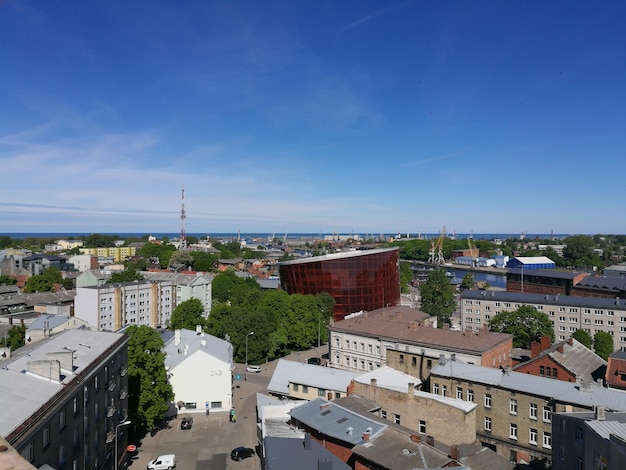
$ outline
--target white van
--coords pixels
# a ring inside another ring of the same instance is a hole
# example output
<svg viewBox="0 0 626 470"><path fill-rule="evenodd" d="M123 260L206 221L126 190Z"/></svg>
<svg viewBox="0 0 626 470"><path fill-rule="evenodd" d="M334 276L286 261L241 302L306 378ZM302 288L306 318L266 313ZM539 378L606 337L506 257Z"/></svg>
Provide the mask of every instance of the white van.
<svg viewBox="0 0 626 470"><path fill-rule="evenodd" d="M170 470L176 467L175 454L167 454L165 455L161 455L156 458L148 463L147 468L149 470Z"/></svg>

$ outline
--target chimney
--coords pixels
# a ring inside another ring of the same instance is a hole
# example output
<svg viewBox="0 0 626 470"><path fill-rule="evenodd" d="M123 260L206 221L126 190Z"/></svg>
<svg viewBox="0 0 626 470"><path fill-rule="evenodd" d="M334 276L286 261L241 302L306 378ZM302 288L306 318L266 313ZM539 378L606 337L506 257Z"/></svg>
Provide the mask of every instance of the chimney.
<svg viewBox="0 0 626 470"><path fill-rule="evenodd" d="M73 374L73 351L69 350L70 351L66 351L52 352L46 353L46 359L53 361L59 361L61 369L65 370Z"/></svg>
<svg viewBox="0 0 626 470"><path fill-rule="evenodd" d="M408 325L408 327L409 329L414 331L417 330L418 323L415 321L411 321Z"/></svg>
<svg viewBox="0 0 626 470"><path fill-rule="evenodd" d="M366 431L362 436L362 440L365 442L369 442L369 435Z"/></svg>
<svg viewBox="0 0 626 470"><path fill-rule="evenodd" d="M442 329L445 330L449 330L450 328L450 324L448 323L443 323Z"/></svg>
<svg viewBox="0 0 626 470"><path fill-rule="evenodd" d="M451 362L452 361L456 361L456 354L454 353L452 353L450 357Z"/></svg>
<svg viewBox="0 0 626 470"><path fill-rule="evenodd" d="M179 329L175 330L174 345L177 346L180 344L181 340L181 331L182 330Z"/></svg>
<svg viewBox="0 0 626 470"><path fill-rule="evenodd" d="M202 333L203 333L202 326L200 325L196 325L196 334L198 334L198 335Z"/></svg>
<svg viewBox="0 0 626 470"><path fill-rule="evenodd" d="M410 438L413 442L417 443L421 443L422 441L422 436L418 434L412 434Z"/></svg>
<svg viewBox="0 0 626 470"><path fill-rule="evenodd" d="M489 333L489 327L486 323L479 331L479 336L484 337Z"/></svg>
<svg viewBox="0 0 626 470"><path fill-rule="evenodd" d="M595 414L596 420L600 421L604 421L606 419L605 408L602 406L597 406L595 412Z"/></svg>
<svg viewBox="0 0 626 470"><path fill-rule="evenodd" d="M573 346L573 338L570 337L567 342L570 346Z"/></svg>
<svg viewBox="0 0 626 470"><path fill-rule="evenodd" d="M535 341L532 341L531 344L531 358L534 358L540 355L541 350L541 346L539 342Z"/></svg>
<svg viewBox="0 0 626 470"><path fill-rule="evenodd" d="M48 379L52 381L60 382L61 376L61 363L57 360L37 360L33 361L27 361L27 372Z"/></svg>
<svg viewBox="0 0 626 470"><path fill-rule="evenodd" d="M326 458L322 458L318 460L318 470L332 470L332 462L330 459Z"/></svg>
<svg viewBox="0 0 626 470"><path fill-rule="evenodd" d="M377 387L377 379L375 378L371 378L370 383L371 387Z"/></svg>
<svg viewBox="0 0 626 470"><path fill-rule="evenodd" d="M550 337L543 335L541 337L541 351L544 351L550 348L551 344L551 340Z"/></svg>
<svg viewBox="0 0 626 470"><path fill-rule="evenodd" d="M413 394L415 385L413 382L409 382L407 386L408 390L407 392L409 395Z"/></svg>
<svg viewBox="0 0 626 470"><path fill-rule="evenodd" d="M460 451L458 446L456 445L452 445L450 449L450 458L454 460L459 460L460 458Z"/></svg>

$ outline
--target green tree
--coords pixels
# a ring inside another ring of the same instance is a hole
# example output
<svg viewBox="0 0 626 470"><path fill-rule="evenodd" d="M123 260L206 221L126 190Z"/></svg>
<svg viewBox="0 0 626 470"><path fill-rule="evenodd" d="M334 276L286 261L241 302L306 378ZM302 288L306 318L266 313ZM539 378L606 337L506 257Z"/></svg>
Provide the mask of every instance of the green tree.
<svg viewBox="0 0 626 470"><path fill-rule="evenodd" d="M100 247L114 247L116 242L120 238L116 235L92 234L84 238L84 243L85 247L95 248Z"/></svg>
<svg viewBox="0 0 626 470"><path fill-rule="evenodd" d="M137 255L143 257L147 259L152 258L158 258L160 267L163 268L167 268L169 265L171 256L177 249L172 245L166 244L150 243L146 243L141 249L137 250Z"/></svg>
<svg viewBox="0 0 626 470"><path fill-rule="evenodd" d="M197 325L205 326L205 320L203 316L204 312L204 308L201 301L195 298L190 299L182 302L176 307L172 313L170 323L170 329L185 329L194 331Z"/></svg>
<svg viewBox="0 0 626 470"><path fill-rule="evenodd" d="M55 284L63 284L63 281L61 273L57 268L52 266L47 268L39 275L32 276L27 280L23 291L24 293L45 292L49 292L54 290Z"/></svg>
<svg viewBox="0 0 626 470"><path fill-rule="evenodd" d="M188 267L192 265L194 261L194 259L189 252L183 251L174 251L170 257L169 264L170 267L174 265L182 264Z"/></svg>
<svg viewBox="0 0 626 470"><path fill-rule="evenodd" d="M111 276L106 282L106 284L111 284L128 282L132 282L136 280L143 280L144 278L134 267L130 265L122 271L118 272L114 272Z"/></svg>
<svg viewBox="0 0 626 470"><path fill-rule="evenodd" d="M529 348L532 341L540 341L541 336L548 336L554 342L554 333L553 326L549 317L545 314L537 311L533 306L523 305L513 311L502 311L489 320L490 331L509 333L513 336L513 346L520 348Z"/></svg>
<svg viewBox="0 0 626 470"><path fill-rule="evenodd" d="M595 247L595 243L592 237L584 235L578 235L574 236L570 236L565 238L563 242L566 246L563 250L563 256L572 266L580 266L592 264L593 252L593 248Z"/></svg>
<svg viewBox="0 0 626 470"><path fill-rule="evenodd" d="M591 335L586 331L582 329L578 329L570 336L575 339L589 349L592 349L593 341L593 339Z"/></svg>
<svg viewBox="0 0 626 470"><path fill-rule="evenodd" d="M442 328L444 323L450 323L451 314L456 310L455 292L453 287L446 276L445 270L438 268L430 272L427 279L420 285L421 307L422 311L438 318L438 327Z"/></svg>
<svg viewBox="0 0 626 470"><path fill-rule="evenodd" d="M472 273L467 273L464 277L461 283L460 287L463 289L473 289L475 284L474 277Z"/></svg>
<svg viewBox="0 0 626 470"><path fill-rule="evenodd" d="M5 347L9 347L13 351L25 345L26 329L25 325L13 325L9 330L6 339L4 338L0 339L0 344Z"/></svg>
<svg viewBox="0 0 626 470"><path fill-rule="evenodd" d="M410 284L413 279L413 272L410 263L402 261L400 264L400 271L399 269L401 293L408 293Z"/></svg>
<svg viewBox="0 0 626 470"><path fill-rule="evenodd" d="M7 275L0 275L0 285L14 285L17 283L17 279L15 278L10 277Z"/></svg>
<svg viewBox="0 0 626 470"><path fill-rule="evenodd" d="M128 349L129 409L131 413L131 419L136 426L152 429L157 420L163 419L174 396L172 388L168 381L164 363L165 355L162 351L164 344L159 332L147 326L140 326L132 325L126 329L125 334L129 336Z"/></svg>
<svg viewBox="0 0 626 470"><path fill-rule="evenodd" d="M68 256L80 255L81 254L80 249L79 247L75 247L66 251L65 254Z"/></svg>
<svg viewBox="0 0 626 470"><path fill-rule="evenodd" d="M594 344L594 352L605 360L607 360L611 353L612 354L614 350L613 337L609 333L602 331L595 332L593 346Z"/></svg>
<svg viewBox="0 0 626 470"><path fill-rule="evenodd" d="M212 282L212 296L214 302L227 302L230 298L230 292L233 287L239 280L233 270L228 270L216 275Z"/></svg>
<svg viewBox="0 0 626 470"><path fill-rule="evenodd" d="M216 255L203 252L190 252L191 257L193 258L193 262L192 266L195 271L208 272L212 272L215 268L218 258Z"/></svg>

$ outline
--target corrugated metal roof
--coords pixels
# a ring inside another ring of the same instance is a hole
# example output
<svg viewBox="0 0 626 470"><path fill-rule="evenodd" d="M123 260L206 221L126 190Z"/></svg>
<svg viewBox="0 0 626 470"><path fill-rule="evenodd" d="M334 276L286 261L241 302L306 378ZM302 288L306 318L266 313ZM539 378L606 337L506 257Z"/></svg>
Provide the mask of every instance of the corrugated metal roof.
<svg viewBox="0 0 626 470"><path fill-rule="evenodd" d="M622 423L617 421L602 421L595 420L591 421L586 421L584 424L594 431L601 437L605 439L609 439L610 435L613 434L622 438L622 439L626 439L626 423Z"/></svg>
<svg viewBox="0 0 626 470"><path fill-rule="evenodd" d="M373 438L387 428L387 425L378 422L358 414L329 401L319 398L293 409L290 413L292 417L309 427L329 436L350 444L355 445L363 442L362 435L369 431L370 439Z"/></svg>
<svg viewBox="0 0 626 470"><path fill-rule="evenodd" d="M507 302L514 302L522 304L540 304L560 306L569 306L606 309L622 310L626 309L626 299L614 299L594 297L571 296L561 295L527 293L502 291L491 291L466 290L461 293L461 300L484 300Z"/></svg>
<svg viewBox="0 0 626 470"><path fill-rule="evenodd" d="M289 383L293 383L307 386L336 391L346 391L348 386L354 378L360 374L339 369L302 363L280 359L276 367L268 386L268 391L285 395L289 395Z"/></svg>
<svg viewBox="0 0 626 470"><path fill-rule="evenodd" d="M423 382L418 378L396 370L388 366L384 366L375 370L358 376L354 378L355 381L363 384L370 385L372 379L376 379L377 387L400 392L407 393L409 384L413 384L414 387L419 386Z"/></svg>

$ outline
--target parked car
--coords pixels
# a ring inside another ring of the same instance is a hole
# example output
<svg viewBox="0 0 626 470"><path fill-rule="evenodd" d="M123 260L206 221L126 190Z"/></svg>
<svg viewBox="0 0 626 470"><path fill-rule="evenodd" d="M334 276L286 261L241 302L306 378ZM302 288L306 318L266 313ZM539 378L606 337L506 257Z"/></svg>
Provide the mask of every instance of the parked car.
<svg viewBox="0 0 626 470"><path fill-rule="evenodd" d="M182 419L181 423L180 428L184 430L188 430L192 428L193 422L193 418L191 417L186 417Z"/></svg>
<svg viewBox="0 0 626 470"><path fill-rule="evenodd" d="M308 365L309 364L316 365L321 365L321 359L318 357L312 357L307 360Z"/></svg>
<svg viewBox="0 0 626 470"><path fill-rule="evenodd" d="M166 455L161 455L156 458L148 463L147 468L149 470L171 470L176 467L176 463L175 454L164 454Z"/></svg>
<svg viewBox="0 0 626 470"><path fill-rule="evenodd" d="M259 366L250 365L245 369L249 372L254 373L260 373L261 371L261 367Z"/></svg>
<svg viewBox="0 0 626 470"><path fill-rule="evenodd" d="M237 461L250 457L253 457L255 454L255 450L251 448L241 447L237 447L231 451L230 456L231 459Z"/></svg>

